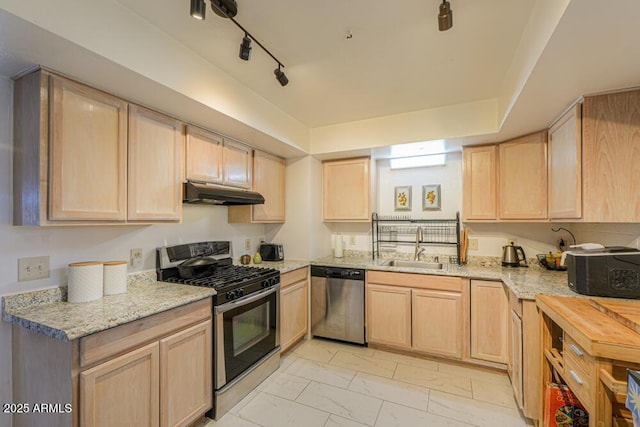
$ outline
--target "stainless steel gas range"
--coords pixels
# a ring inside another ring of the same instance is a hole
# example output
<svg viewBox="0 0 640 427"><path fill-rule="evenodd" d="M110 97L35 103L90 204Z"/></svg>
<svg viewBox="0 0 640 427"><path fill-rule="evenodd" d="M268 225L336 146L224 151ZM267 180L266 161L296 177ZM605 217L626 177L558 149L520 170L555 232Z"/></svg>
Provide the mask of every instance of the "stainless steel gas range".
<svg viewBox="0 0 640 427"><path fill-rule="evenodd" d="M280 275L278 270L262 267L233 265L230 241L209 241L157 248L157 280L195 286L213 287L218 292L213 298L213 364L214 405L209 415L217 420L267 377L279 367L279 299Z"/></svg>

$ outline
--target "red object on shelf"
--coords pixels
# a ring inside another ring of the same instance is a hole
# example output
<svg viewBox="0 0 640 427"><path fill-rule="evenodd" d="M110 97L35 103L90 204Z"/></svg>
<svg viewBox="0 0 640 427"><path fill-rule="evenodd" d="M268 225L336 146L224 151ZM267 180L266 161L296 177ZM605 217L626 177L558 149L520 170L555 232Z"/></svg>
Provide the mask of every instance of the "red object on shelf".
<svg viewBox="0 0 640 427"><path fill-rule="evenodd" d="M546 387L545 402L544 427L587 427L589 424L589 417L587 411L574 394L567 386L550 382Z"/></svg>

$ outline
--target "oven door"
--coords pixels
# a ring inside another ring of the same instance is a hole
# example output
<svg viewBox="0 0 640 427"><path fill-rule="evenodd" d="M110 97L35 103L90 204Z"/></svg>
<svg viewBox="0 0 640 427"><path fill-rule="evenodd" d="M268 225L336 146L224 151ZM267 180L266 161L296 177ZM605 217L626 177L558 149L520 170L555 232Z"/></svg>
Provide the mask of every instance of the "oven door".
<svg viewBox="0 0 640 427"><path fill-rule="evenodd" d="M240 299L218 306L214 308L215 322L214 340L215 368L215 390L219 389L239 376L279 346L279 284Z"/></svg>

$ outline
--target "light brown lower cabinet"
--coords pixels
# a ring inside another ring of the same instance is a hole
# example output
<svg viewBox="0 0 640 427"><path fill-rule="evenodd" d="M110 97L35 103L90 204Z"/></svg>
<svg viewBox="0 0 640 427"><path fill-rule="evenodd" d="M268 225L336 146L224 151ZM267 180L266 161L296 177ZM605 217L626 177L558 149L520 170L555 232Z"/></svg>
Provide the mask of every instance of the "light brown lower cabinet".
<svg viewBox="0 0 640 427"><path fill-rule="evenodd" d="M368 343L394 347L429 354L458 359L462 359L467 351L468 335L468 282L462 278L376 271L368 271L367 275L366 294L366 331Z"/></svg>
<svg viewBox="0 0 640 427"><path fill-rule="evenodd" d="M507 344L508 340L509 310L508 295L502 282L478 280L471 280L471 318L470 322L471 332L471 357L482 360L503 364L507 364L508 352Z"/></svg>
<svg viewBox="0 0 640 427"><path fill-rule="evenodd" d="M281 275L280 304L280 336L281 352L284 352L290 348L307 334L308 327L309 303L309 290L308 267L304 267Z"/></svg>
<svg viewBox="0 0 640 427"><path fill-rule="evenodd" d="M13 326L13 389L15 401L59 404L61 409L68 405L69 410L56 413L27 413L14 416L14 427L45 425L49 427L84 427L130 425L135 426L186 426L201 417L212 405L212 335L211 300L209 298L68 342L53 339L18 326Z"/></svg>

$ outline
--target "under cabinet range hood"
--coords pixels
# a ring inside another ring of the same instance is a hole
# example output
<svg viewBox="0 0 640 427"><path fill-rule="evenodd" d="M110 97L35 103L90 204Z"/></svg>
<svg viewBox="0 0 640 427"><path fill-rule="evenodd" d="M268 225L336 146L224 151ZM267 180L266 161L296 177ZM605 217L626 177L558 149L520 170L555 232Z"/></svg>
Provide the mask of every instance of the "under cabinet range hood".
<svg viewBox="0 0 640 427"><path fill-rule="evenodd" d="M184 184L183 191L183 203L194 204L227 205L241 205L264 204L265 200L263 196L259 193L240 189L234 189L227 187L215 185L188 181Z"/></svg>

